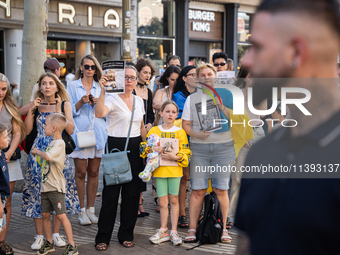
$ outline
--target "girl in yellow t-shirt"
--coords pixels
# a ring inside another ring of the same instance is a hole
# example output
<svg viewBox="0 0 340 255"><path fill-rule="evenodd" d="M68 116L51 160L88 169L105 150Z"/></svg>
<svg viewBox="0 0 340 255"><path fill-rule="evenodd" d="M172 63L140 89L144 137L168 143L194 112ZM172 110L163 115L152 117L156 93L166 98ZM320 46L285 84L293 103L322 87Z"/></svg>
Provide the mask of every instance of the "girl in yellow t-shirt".
<svg viewBox="0 0 340 255"><path fill-rule="evenodd" d="M146 148L146 142L141 143L141 157L145 158L148 152L152 150L158 152L163 159L177 162L178 166L161 166L154 170L153 176L156 180L156 185L157 195L159 199L160 211L161 227L154 236L149 238L150 242L153 243L158 244L165 241L171 240L175 246L183 243L177 232L177 224L179 213L179 209L178 196L181 177L183 176L183 167L188 167L188 158L190 155L190 151L186 132L181 128L175 126L174 123L179 111L178 107L174 101L166 101L162 106L160 110L161 117L163 118L163 124L155 127L151 128L147 135L147 139L151 134L155 134L162 138L166 138L179 139L179 149L177 153L164 151L164 147L156 146ZM171 206L171 223L172 227L170 235L167 228L168 210L168 198Z"/></svg>

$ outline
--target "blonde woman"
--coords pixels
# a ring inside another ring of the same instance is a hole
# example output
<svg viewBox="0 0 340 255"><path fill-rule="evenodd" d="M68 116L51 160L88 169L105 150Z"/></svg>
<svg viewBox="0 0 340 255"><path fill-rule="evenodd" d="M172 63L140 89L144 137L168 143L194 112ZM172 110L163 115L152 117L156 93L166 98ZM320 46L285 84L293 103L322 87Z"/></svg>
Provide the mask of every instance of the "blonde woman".
<svg viewBox="0 0 340 255"><path fill-rule="evenodd" d="M62 113L61 105L64 100L64 114L67 119L67 125L65 130L68 134L72 134L74 129L74 123L72 115L72 110L68 94L64 86L57 77L57 76L50 72L42 74L39 80L39 89L36 94L35 98L26 118L25 123L27 134L31 134L35 120L37 127L37 135L34 141L32 148L36 148L44 152L51 141L53 137L45 136L44 131L46 117L52 113ZM43 244L43 229L41 207L41 194L40 192L42 180L41 175L42 171L42 167L38 160L30 153L28 157L23 191L22 210L21 215L33 218L36 230L35 241L30 248L34 250L39 250ZM65 201L67 213L76 214L80 212L80 208L78 198L73 171L68 157L66 156L63 172L66 180L66 189L67 189ZM53 233L52 238L57 247L66 246L65 240L59 235L60 221L53 217ZM56 98L56 91L58 93Z"/></svg>
<svg viewBox="0 0 340 255"><path fill-rule="evenodd" d="M10 84L7 78L4 74L0 73L0 123L6 125L8 129L8 135L10 139L10 144L5 153L6 160L8 164L9 173L10 179L10 197L8 198L5 206L7 210L6 220L6 224L0 234L0 254L12 254L12 248L6 243L5 239L7 234L8 226L10 221L12 209L11 205L11 201L13 189L16 181L23 179L22 173L19 161L19 159L13 160L13 154L15 158L15 153L20 153L20 150L17 149L20 142L25 138L26 134L25 127L22 121L21 117L19 113L18 107L12 95L10 88Z"/></svg>

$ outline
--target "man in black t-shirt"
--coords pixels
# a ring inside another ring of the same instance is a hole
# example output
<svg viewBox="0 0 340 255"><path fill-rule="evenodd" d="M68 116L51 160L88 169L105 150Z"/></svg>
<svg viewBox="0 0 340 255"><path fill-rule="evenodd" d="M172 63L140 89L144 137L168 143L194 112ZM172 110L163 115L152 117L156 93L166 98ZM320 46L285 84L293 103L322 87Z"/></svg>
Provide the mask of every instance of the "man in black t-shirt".
<svg viewBox="0 0 340 255"><path fill-rule="evenodd" d="M339 242L340 238L340 176L339 157L340 131L340 98L338 89L336 64L340 48L340 26L339 1L333 0L265 0L259 6L253 21L250 40L252 45L242 62L242 66L248 67L253 78L310 78L309 85L304 87L311 92L311 101L305 104L313 116L306 116L296 107L290 108L291 118L296 120L298 124L295 128L280 128L253 146L249 153L244 167L283 166L291 167L292 171L288 173L271 174L243 173L235 222L235 227L239 229L238 254L276 255L281 254L340 254ZM262 89L261 96L278 84L266 87L254 81L253 90ZM311 82L317 82L315 87Z"/></svg>

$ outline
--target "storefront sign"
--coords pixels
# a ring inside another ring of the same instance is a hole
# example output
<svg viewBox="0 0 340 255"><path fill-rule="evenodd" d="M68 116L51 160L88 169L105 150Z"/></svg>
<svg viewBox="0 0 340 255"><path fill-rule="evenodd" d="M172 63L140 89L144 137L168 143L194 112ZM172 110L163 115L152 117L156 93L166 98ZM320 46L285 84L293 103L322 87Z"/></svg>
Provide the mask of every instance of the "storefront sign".
<svg viewBox="0 0 340 255"><path fill-rule="evenodd" d="M189 38L201 39L222 40L223 38L223 13L219 12L211 12L203 10L189 10ZM208 36L207 38L207 34L209 34Z"/></svg>
<svg viewBox="0 0 340 255"><path fill-rule="evenodd" d="M63 24L64 20L68 20L70 24L75 24L75 21L76 11L73 5L70 4L60 3L58 5L58 22ZM103 19L104 27L112 26L116 26L116 28L120 28L120 19L119 15L116 10L112 9L108 9L105 13ZM92 7L88 6L88 26L92 26L93 21L92 12Z"/></svg>

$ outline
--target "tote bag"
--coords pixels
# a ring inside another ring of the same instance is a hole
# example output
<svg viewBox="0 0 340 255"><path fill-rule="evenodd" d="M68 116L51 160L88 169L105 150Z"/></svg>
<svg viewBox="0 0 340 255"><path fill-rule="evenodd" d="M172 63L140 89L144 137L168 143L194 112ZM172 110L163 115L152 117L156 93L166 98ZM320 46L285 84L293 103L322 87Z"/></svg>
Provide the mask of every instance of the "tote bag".
<svg viewBox="0 0 340 255"><path fill-rule="evenodd" d="M133 105L130 124L124 150L125 151L121 151L116 148L112 149L109 153L108 147L108 143L106 143L106 154L102 154L102 158L104 173L105 182L107 186L122 184L132 181L132 177L131 166L128 157L127 152L128 154L127 148L129 140L131 128L133 120L135 105L135 96L133 100Z"/></svg>

